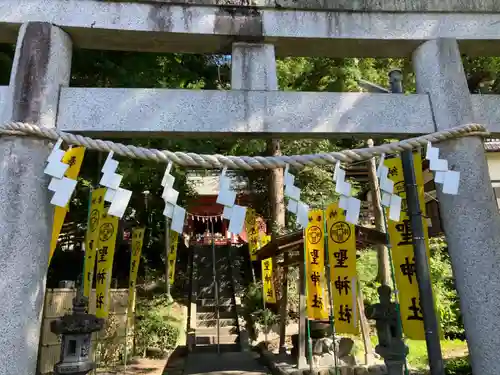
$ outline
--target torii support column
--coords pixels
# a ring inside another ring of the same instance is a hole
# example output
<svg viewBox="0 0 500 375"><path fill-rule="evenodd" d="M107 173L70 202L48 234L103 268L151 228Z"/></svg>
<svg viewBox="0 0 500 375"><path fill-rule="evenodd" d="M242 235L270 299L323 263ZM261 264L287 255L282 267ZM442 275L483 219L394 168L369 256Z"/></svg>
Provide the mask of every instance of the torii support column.
<svg viewBox="0 0 500 375"><path fill-rule="evenodd" d="M45 163L50 151L49 142L27 137L0 137L0 329L0 374L16 374L31 375L35 374L50 244L52 227L53 207L49 204L48 179L44 174ZM12 121L30 122L44 127L55 127L60 87L69 83L71 62L71 40L61 29L48 23L35 22L22 25L20 29L10 81L11 101L6 104Z"/></svg>
<svg viewBox="0 0 500 375"><path fill-rule="evenodd" d="M278 86L274 45L262 44L237 42L232 45L231 90L245 90L278 91ZM285 348L286 323L287 313L287 268L284 267L280 306L280 353L285 353ZM281 201L283 198L283 188L276 193ZM261 108L254 110L250 108L249 113L259 114ZM275 170L274 173L283 173L282 170ZM274 269L278 269L274 263ZM285 252L285 260L287 256Z"/></svg>
<svg viewBox="0 0 500 375"><path fill-rule="evenodd" d="M500 218L489 176L482 140L478 137L467 137L439 143L440 156L448 160L450 169L461 171L459 194L455 196L442 194L440 186L436 189L442 215L443 226L447 239L467 337L473 373L484 375L500 375L500 336L497 331L500 317ZM428 93L435 119L437 130L441 131L456 126L474 122L472 104L457 42L452 39L440 39L425 42L414 53L413 58L417 84L417 93Z"/></svg>

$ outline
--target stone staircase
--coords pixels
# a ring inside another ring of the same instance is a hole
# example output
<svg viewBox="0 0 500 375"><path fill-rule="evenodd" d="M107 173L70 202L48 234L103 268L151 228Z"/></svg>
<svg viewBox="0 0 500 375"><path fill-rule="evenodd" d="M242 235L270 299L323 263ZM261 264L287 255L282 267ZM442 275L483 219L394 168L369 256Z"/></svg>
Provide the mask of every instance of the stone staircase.
<svg viewBox="0 0 500 375"><path fill-rule="evenodd" d="M193 266L196 271L193 274L193 293L196 297L195 351L217 351L217 342L221 351L240 351L240 330L238 324L238 308L240 304L240 297L244 288L245 272L245 260L239 248L227 246L215 246L215 268L218 291L219 306L217 318L217 308L214 277L213 276L213 254L211 246L200 246L194 250ZM220 324L217 330L217 320Z"/></svg>

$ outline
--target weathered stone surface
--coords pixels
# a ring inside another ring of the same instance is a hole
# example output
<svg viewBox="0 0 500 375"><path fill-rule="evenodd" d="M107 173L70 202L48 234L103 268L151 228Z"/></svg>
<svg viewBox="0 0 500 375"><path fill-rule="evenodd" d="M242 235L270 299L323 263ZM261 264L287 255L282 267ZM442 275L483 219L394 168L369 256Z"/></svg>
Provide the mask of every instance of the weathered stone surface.
<svg viewBox="0 0 500 375"><path fill-rule="evenodd" d="M478 137L468 137L439 144L440 157L448 160L449 166L452 170L461 171L459 195L446 195L441 193L441 187L437 189L441 212L446 213L442 218L442 225L446 234L449 252L451 257L471 359L473 373L484 375L500 375L500 363L497 358L500 351L500 336L497 332L500 319L500 268L496 265L500 264L500 217L490 181L482 140ZM471 100L457 42L451 39L439 39L425 43L415 51L413 58L418 92L428 92L434 111L437 130L444 130L474 120Z"/></svg>
<svg viewBox="0 0 500 375"><path fill-rule="evenodd" d="M139 2L155 2L161 4L188 4L229 6L246 7L275 7L301 9L322 9L372 12L374 11L391 12L496 12L500 11L500 3L494 0L472 0L468 1L452 0L445 1L441 0L330 0L221 0L139 0Z"/></svg>
<svg viewBox="0 0 500 375"><path fill-rule="evenodd" d="M7 104L11 105L12 104L10 100L9 99L9 87L7 86L0 86L0 123L2 123L8 120L9 120L12 110L11 108L7 108Z"/></svg>
<svg viewBox="0 0 500 375"><path fill-rule="evenodd" d="M354 375L355 373L355 372L354 368L348 367L341 367L340 370L341 375Z"/></svg>
<svg viewBox="0 0 500 375"><path fill-rule="evenodd" d="M49 153L48 142L28 138L0 137L0 256L0 273L1 277L0 292L0 374L20 374L31 375L35 373L39 340L42 308L51 236L53 208L49 203L48 180L44 175L45 161ZM6 118L16 121L29 121L44 127L55 127L56 112L60 86L68 84L71 59L71 41L63 31L47 23L32 23L23 26L20 32L15 55L6 107L11 109Z"/></svg>
<svg viewBox="0 0 500 375"><path fill-rule="evenodd" d="M272 2L271 7L257 7L248 1L248 7L222 7L218 5L194 5L196 0L180 0L180 5L150 3L132 3L72 0L2 0L0 4L0 42L13 42L20 24L33 20L49 22L67 29L76 45L83 48L114 50L131 50L164 52L211 53L230 53L232 43L237 41L274 43L277 55L349 57L407 57L422 41L443 37L454 37L461 41L462 52L472 55L483 54L496 54L495 44L500 45L500 13L495 13L499 6L495 0L471 1L450 0L445 2L437 0L399 1L393 0L382 2L375 0L364 1L336 0L327 1L307 0L300 2L293 0L261 0ZM294 9L282 9L290 4ZM464 8L466 13L454 12ZM375 10L367 13L359 9ZM186 7L185 2L192 4Z"/></svg>
<svg viewBox="0 0 500 375"><path fill-rule="evenodd" d="M345 357L350 355L352 354L352 350L354 346L354 342L351 338L343 337L338 341L338 350L337 354L339 358Z"/></svg>
<svg viewBox="0 0 500 375"><path fill-rule="evenodd" d="M356 368L355 369L355 375L369 375L369 371L368 368L362 367L358 367Z"/></svg>
<svg viewBox="0 0 500 375"><path fill-rule="evenodd" d="M79 291L73 301L73 311L71 314L67 314L51 322L51 332L57 335L72 334L89 334L100 331L104 324L104 319L98 318L95 315L86 313L88 309L88 298L84 296Z"/></svg>
<svg viewBox="0 0 500 375"><path fill-rule="evenodd" d="M371 375L384 375L387 373L386 368L384 365L376 365L374 366L370 366L368 369L368 374Z"/></svg>
<svg viewBox="0 0 500 375"><path fill-rule="evenodd" d="M67 88L62 90L58 122L58 128L62 130L117 137L166 135L171 136L240 136L244 134L255 136L302 137L321 137L333 133L353 135L371 132L390 134L418 134L431 132L435 129L427 95L408 96L393 94L304 92L264 91L244 91L248 87L259 90L260 84L255 81L249 86L243 86L248 79L235 81L232 91L139 89ZM259 71L263 67L253 62L240 71ZM236 62L241 61L237 55Z"/></svg>

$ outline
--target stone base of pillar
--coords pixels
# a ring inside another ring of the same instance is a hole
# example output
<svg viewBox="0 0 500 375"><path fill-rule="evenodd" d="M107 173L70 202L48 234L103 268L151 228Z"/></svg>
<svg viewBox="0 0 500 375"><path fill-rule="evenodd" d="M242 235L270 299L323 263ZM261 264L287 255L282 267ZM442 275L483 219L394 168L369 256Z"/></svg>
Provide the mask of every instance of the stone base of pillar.
<svg viewBox="0 0 500 375"><path fill-rule="evenodd" d="M305 369L309 368L309 366L307 360L305 356L300 356L302 357L298 357L297 361L297 365L298 369Z"/></svg>
<svg viewBox="0 0 500 375"><path fill-rule="evenodd" d="M385 361L385 362L387 369L387 374L390 375L404 375L404 362L398 361Z"/></svg>

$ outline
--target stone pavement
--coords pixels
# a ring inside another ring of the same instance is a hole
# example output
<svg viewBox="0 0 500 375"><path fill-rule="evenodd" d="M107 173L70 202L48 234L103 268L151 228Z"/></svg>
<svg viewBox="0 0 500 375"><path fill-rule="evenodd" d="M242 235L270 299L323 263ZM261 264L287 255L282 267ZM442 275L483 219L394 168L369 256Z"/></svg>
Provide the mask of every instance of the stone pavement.
<svg viewBox="0 0 500 375"><path fill-rule="evenodd" d="M97 375L162 375L166 366L167 360L163 359L135 358L131 364L127 365L126 369L121 365L116 367L112 369L97 369Z"/></svg>
<svg viewBox="0 0 500 375"><path fill-rule="evenodd" d="M218 354L213 353L193 353L188 356L185 364L184 375L257 375L263 375L272 373L268 369L257 361L258 355L250 352L229 352Z"/></svg>

